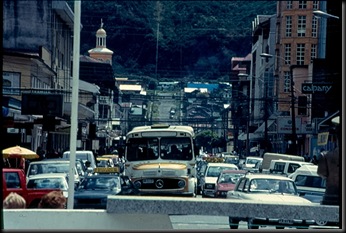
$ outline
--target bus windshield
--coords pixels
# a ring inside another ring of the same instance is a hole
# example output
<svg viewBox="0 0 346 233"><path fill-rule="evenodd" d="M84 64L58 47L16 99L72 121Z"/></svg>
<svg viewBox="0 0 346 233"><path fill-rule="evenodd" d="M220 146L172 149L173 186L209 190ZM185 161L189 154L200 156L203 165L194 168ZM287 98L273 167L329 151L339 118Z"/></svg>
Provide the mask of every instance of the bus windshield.
<svg viewBox="0 0 346 233"><path fill-rule="evenodd" d="M191 138L187 137L161 137L163 138L155 137L147 137L145 138L131 138L128 140L127 151L127 160L130 161L155 160L185 160L189 161L193 159L191 146L192 142Z"/></svg>

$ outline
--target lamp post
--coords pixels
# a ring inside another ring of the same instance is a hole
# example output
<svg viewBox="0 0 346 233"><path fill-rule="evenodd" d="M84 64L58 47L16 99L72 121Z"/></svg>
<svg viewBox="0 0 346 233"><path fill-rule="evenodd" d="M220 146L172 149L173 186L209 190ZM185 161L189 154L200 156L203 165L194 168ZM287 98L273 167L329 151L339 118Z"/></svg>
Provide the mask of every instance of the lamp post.
<svg viewBox="0 0 346 233"><path fill-rule="evenodd" d="M295 102L294 87L293 68L294 68L291 64L290 66L290 81L291 81L290 85L291 103L291 112L292 130L291 138L292 142L291 153L293 154L297 154L297 140L296 125L295 116L296 118L295 111ZM269 58L276 57L282 59L286 64L286 60L282 57L270 54L265 53L261 53L260 56L264 58Z"/></svg>
<svg viewBox="0 0 346 233"><path fill-rule="evenodd" d="M250 152L250 147L249 130L249 124L251 111L250 102L250 96L248 96L246 100L247 100L247 114L246 131L246 156L249 156ZM249 76L248 74L244 73L239 73L238 76L239 78L243 77L248 78ZM251 89L251 80L250 82L250 91Z"/></svg>

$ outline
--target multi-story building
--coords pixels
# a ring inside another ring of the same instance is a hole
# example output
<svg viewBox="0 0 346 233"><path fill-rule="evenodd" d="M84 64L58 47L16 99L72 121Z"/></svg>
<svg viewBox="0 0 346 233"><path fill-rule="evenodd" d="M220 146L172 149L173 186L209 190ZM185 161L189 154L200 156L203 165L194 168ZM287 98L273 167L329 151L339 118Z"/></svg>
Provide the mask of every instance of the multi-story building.
<svg viewBox="0 0 346 233"><path fill-rule="evenodd" d="M4 0L3 5L3 80L4 85L3 98L7 100L3 106L8 109L8 122L13 122L4 129L8 143L24 145L32 149L42 146L48 150L52 149L61 150L68 146L68 134L62 134L55 132L55 127L64 115L62 106L64 102L71 102L71 74L73 36L73 12L64 1L17 1ZM31 98L30 94L42 94L42 97L30 102L30 111L22 115L22 108L27 106L21 104L23 94L27 94ZM47 115L47 109L57 103L59 111ZM55 148L49 143L56 139ZM9 133L12 128L16 129L14 135ZM45 126L52 132L48 134L45 130ZM58 95L56 100L51 94Z"/></svg>
<svg viewBox="0 0 346 233"><path fill-rule="evenodd" d="M48 152L54 151L61 152L70 147L70 126L72 91L73 45L74 13L65 1L14 1L4 0L3 5L3 91L3 114L6 123L2 129L5 139L4 146L20 145L35 150L40 146ZM95 117L96 101L93 101L99 93L96 86L85 82L79 81L78 121L82 122ZM88 138L88 125L83 125L78 132L81 138ZM85 149L82 142L76 145Z"/></svg>

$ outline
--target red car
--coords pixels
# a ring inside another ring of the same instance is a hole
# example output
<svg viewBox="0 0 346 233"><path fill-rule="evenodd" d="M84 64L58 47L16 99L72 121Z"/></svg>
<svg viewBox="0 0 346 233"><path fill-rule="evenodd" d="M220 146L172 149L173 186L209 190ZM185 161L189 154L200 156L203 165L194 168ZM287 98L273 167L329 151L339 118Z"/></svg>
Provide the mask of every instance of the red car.
<svg viewBox="0 0 346 233"><path fill-rule="evenodd" d="M236 184L240 177L244 176L246 173L246 171L244 170L225 170L221 172L217 180L215 188L215 197L227 198L227 192L232 190L234 189Z"/></svg>

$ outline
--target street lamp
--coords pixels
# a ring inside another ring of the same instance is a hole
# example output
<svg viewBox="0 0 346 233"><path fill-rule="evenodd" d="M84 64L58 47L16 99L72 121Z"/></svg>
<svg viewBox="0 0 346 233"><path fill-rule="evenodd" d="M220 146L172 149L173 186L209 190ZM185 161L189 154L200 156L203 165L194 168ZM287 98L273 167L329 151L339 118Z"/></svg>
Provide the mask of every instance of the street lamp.
<svg viewBox="0 0 346 233"><path fill-rule="evenodd" d="M292 125L292 136L291 134L292 140L292 149L291 153L293 154L297 154L297 135L296 130L295 111L295 103L294 86L293 71L293 67L294 66L290 65L290 78L291 82L290 86L291 102L291 117ZM264 58L269 58L276 57L281 59L285 61L286 63L286 61L283 57L277 56L271 54L265 53L261 53L260 56Z"/></svg>
<svg viewBox="0 0 346 233"><path fill-rule="evenodd" d="M318 17L328 18L332 18L339 19L339 17L331 14L329 14L320 10L316 10L312 12L314 13L313 14Z"/></svg>

